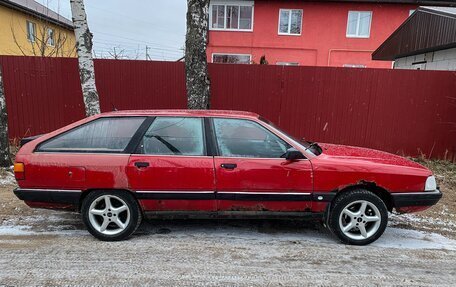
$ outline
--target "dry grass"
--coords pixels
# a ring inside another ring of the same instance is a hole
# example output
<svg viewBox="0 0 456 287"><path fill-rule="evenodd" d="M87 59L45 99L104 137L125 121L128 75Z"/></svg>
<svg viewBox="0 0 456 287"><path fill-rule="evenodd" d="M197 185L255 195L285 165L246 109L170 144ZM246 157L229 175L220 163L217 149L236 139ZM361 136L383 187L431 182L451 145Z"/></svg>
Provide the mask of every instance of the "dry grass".
<svg viewBox="0 0 456 287"><path fill-rule="evenodd" d="M448 210L452 215L456 216L456 163L452 163L447 161L437 160L432 160L414 159L419 163L427 167L433 171L436 178L439 187L444 194L444 196L439 204L447 206Z"/></svg>
<svg viewBox="0 0 456 287"><path fill-rule="evenodd" d="M14 163L15 157L20 148L20 141L18 140L13 140L12 142L11 140L10 151L11 159Z"/></svg>
<svg viewBox="0 0 456 287"><path fill-rule="evenodd" d="M427 167L432 170L437 180L438 185L443 194L443 198L434 206L425 211L414 214L408 214L395 217L392 218L392 224L399 227L436 232L452 238L456 238L456 163L452 163L447 161L437 160L411 159Z"/></svg>

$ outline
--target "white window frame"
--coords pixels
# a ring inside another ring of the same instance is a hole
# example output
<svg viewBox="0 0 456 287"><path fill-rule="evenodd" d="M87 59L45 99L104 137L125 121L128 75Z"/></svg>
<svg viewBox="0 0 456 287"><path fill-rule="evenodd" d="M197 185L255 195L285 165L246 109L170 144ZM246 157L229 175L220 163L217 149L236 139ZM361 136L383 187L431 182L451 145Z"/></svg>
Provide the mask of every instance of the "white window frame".
<svg viewBox="0 0 456 287"><path fill-rule="evenodd" d="M343 64L343 67L346 68L367 68L367 66L363 64Z"/></svg>
<svg viewBox="0 0 456 287"><path fill-rule="evenodd" d="M54 47L55 45L55 29L51 28L47 28L47 39L46 44L49 46ZM51 39L50 35L50 31L52 31L52 36L54 36ZM52 39L53 44L52 42L51 44L50 41Z"/></svg>
<svg viewBox="0 0 456 287"><path fill-rule="evenodd" d="M214 63L214 56L218 55L225 56L225 55L232 56L249 56L249 64L253 63L252 62L252 56L251 54L247 54L231 53L226 53L218 52L216 53L212 53L211 58L211 63ZM222 63L220 64L225 64L223 63Z"/></svg>
<svg viewBox="0 0 456 287"><path fill-rule="evenodd" d="M36 40L36 23L28 20L26 20L26 28L27 40L30 42L34 43ZM33 39L30 38L30 26L33 27Z"/></svg>
<svg viewBox="0 0 456 287"><path fill-rule="evenodd" d="M218 31L223 31L244 32L253 32L254 24L254 1L218 1L212 0L214 1L210 1L209 14L209 30ZM224 28L213 28L212 25L212 9L214 5L223 5L225 10L224 17ZM232 29L226 28L227 22L227 6L237 6L239 7L239 11L238 28L236 29ZM241 6L245 6L253 8L252 9L251 28L249 29L241 29L239 28L240 16L240 8Z"/></svg>
<svg viewBox="0 0 456 287"><path fill-rule="evenodd" d="M346 36L348 38L366 38L364 39L370 38L373 15L372 11L358 11L350 10L348 13L347 17L347 21ZM360 17L361 13L369 13L370 15L370 20L369 24L368 35L359 35L360 22ZM355 34L349 34L349 25L350 13L357 13L358 15L357 23L356 32Z"/></svg>
<svg viewBox="0 0 456 287"><path fill-rule="evenodd" d="M295 36L301 36L302 34L303 17L304 17L303 13L303 9L281 9L283 8L279 9L278 30L278 35ZM291 22L292 16L291 18L292 11L301 11L301 18L300 33L298 34L290 33L291 27ZM289 12L288 31L289 32L283 33L285 32L280 32L280 25L281 15L282 11L286 11Z"/></svg>
<svg viewBox="0 0 456 287"><path fill-rule="evenodd" d="M277 64L275 65L284 66L299 66L299 63L297 62L286 62L280 61L275 63Z"/></svg>

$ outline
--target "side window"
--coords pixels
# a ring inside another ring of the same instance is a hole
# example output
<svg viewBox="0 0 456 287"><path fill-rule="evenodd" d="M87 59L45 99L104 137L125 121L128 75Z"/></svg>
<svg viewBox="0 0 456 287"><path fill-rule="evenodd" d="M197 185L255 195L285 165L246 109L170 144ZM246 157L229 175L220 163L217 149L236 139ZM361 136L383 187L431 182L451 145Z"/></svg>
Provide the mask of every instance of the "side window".
<svg viewBox="0 0 456 287"><path fill-rule="evenodd" d="M123 152L139 127L145 119L144 117L120 117L118 118L100 118L57 136L47 141L38 147L38 151L57 152L107 152L114 153Z"/></svg>
<svg viewBox="0 0 456 287"><path fill-rule="evenodd" d="M291 146L287 143L260 125L254 122L246 120L230 119L214 118L214 126L219 150L222 156L231 157L273 158L281 158Z"/></svg>
<svg viewBox="0 0 456 287"><path fill-rule="evenodd" d="M203 122L202 118L165 117L157 117L153 122L145 134L136 153L155 155L176 155L199 156L205 155L205 149L203 129Z"/></svg>

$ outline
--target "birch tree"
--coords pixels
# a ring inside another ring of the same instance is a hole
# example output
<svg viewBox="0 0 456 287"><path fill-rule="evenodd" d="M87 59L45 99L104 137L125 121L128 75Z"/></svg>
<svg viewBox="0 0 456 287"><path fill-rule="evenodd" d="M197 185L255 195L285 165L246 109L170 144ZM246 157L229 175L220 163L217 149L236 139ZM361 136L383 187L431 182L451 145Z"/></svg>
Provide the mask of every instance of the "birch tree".
<svg viewBox="0 0 456 287"><path fill-rule="evenodd" d="M99 96L96 88L94 67L92 51L93 45L92 40L93 36L90 31L87 22L87 16L86 14L83 0L70 0L74 30L76 38L76 48L78 57L79 71L85 107L86 116L91 116L100 113Z"/></svg>
<svg viewBox="0 0 456 287"><path fill-rule="evenodd" d="M10 167L12 163L10 156L10 152L8 132L8 119L6 105L6 99L4 91L3 86L2 70L0 65L0 167Z"/></svg>
<svg viewBox="0 0 456 287"><path fill-rule="evenodd" d="M210 80L208 75L207 58L206 53L208 28L209 6L209 0L187 0L187 4L188 8L187 13L186 50L185 56L186 76L187 98L187 105L189 109L210 109Z"/></svg>

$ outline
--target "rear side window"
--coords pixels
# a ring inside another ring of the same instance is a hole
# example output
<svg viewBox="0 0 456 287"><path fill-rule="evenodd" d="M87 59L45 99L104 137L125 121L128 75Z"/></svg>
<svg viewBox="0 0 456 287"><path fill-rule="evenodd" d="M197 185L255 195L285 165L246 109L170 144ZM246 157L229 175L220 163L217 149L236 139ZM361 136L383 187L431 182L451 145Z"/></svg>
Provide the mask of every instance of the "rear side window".
<svg viewBox="0 0 456 287"><path fill-rule="evenodd" d="M117 118L101 118L88 123L55 137L47 141L38 147L38 151L47 152L103 152L116 153L123 152L133 136L145 119L144 117L121 117Z"/></svg>
<svg viewBox="0 0 456 287"><path fill-rule="evenodd" d="M199 118L171 117L157 117L153 122L145 134L138 148L137 153L141 154L158 155L176 155L199 156L205 155L205 149L203 129L203 120Z"/></svg>

